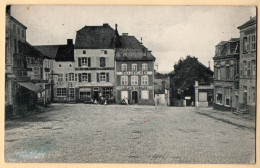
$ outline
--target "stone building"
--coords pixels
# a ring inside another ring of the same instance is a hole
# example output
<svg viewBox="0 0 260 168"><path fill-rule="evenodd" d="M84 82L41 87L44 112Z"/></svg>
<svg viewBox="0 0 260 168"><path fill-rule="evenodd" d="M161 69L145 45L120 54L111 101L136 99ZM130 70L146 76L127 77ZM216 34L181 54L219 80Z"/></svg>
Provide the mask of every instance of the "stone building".
<svg viewBox="0 0 260 168"><path fill-rule="evenodd" d="M220 43L216 45L215 56L213 57L214 63L214 100L215 100L213 105L215 109L226 110L230 111L231 110L235 111L238 109L239 103L239 78L238 80L239 72L239 59L240 39L238 38L231 38L230 40L226 41L221 41Z"/></svg>
<svg viewBox="0 0 260 168"><path fill-rule="evenodd" d="M76 92L77 97L77 101L82 102L91 102L98 101L102 97L107 99L110 101L114 101L114 87L115 83L114 66L114 53L115 55L114 44L115 30L107 24L103 24L102 26L86 26L81 29L77 31L76 38L74 54L75 56L75 72L78 78Z"/></svg>
<svg viewBox="0 0 260 168"><path fill-rule="evenodd" d="M121 103L123 99L128 99L128 104L141 104L154 105L154 64L155 58L148 49L143 46L134 36L129 36L124 32L123 35L119 37L120 42L120 46L116 49L115 58L116 87L116 103Z"/></svg>
<svg viewBox="0 0 260 168"><path fill-rule="evenodd" d="M245 111L255 112L256 98L256 56L257 50L256 21L256 16L255 16L248 21L242 25L237 28L240 30L240 63L239 90L239 105L240 110Z"/></svg>
<svg viewBox="0 0 260 168"><path fill-rule="evenodd" d="M5 67L5 74L6 78L5 83L5 105L6 117L19 114L23 114L27 111L33 108L35 104L37 99L37 93L43 92L41 88L30 82L30 78L27 75L27 65L26 60L27 50L26 43L27 45L26 38L26 28L23 24L13 17L11 15L11 7L9 4L6 8L6 44Z"/></svg>

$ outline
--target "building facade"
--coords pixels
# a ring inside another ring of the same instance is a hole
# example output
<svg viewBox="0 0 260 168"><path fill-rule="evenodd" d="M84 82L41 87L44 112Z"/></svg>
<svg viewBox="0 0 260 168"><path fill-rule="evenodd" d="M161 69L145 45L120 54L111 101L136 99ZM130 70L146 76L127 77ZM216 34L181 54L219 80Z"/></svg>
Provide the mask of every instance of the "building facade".
<svg viewBox="0 0 260 168"><path fill-rule="evenodd" d="M115 67L116 77L116 103L122 103L123 99L127 99L128 103L131 104L154 105L154 65L155 57L144 47L141 49L137 49L121 48L117 49L115 59L116 63ZM130 37L134 42L135 40L138 42L134 37ZM138 44L142 47L140 43Z"/></svg>
<svg viewBox="0 0 260 168"><path fill-rule="evenodd" d="M219 43L216 47L215 56L213 57L214 63L214 100L215 100L213 105L215 110L216 109L231 111L231 110L235 111L238 109L239 105L239 59L240 39L238 38L232 38L228 41L223 41Z"/></svg>
<svg viewBox="0 0 260 168"><path fill-rule="evenodd" d="M257 45L256 24L256 16L255 16L248 21L242 25L237 28L240 30L240 62L239 83L239 106L240 110L250 111L251 112L255 113L256 103L256 55Z"/></svg>
<svg viewBox="0 0 260 168"><path fill-rule="evenodd" d="M115 64L114 59L115 52L114 48L114 44L115 30L111 28L108 24L103 24L103 26L86 26L81 29L77 32L74 52L75 58L75 72L78 77L77 85L76 89L77 101L82 102L97 102L101 100L101 98L107 99L110 102L114 102L114 96L115 92L114 88L115 84L114 65Z"/></svg>

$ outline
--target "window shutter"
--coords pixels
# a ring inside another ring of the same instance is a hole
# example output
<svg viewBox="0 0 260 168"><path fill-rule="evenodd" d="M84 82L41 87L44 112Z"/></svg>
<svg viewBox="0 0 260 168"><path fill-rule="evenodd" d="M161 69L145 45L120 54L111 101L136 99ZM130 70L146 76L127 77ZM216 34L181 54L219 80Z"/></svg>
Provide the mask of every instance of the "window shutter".
<svg viewBox="0 0 260 168"><path fill-rule="evenodd" d="M109 82L109 73L106 73L106 82Z"/></svg>
<svg viewBox="0 0 260 168"><path fill-rule="evenodd" d="M99 73L97 73L97 82L99 82Z"/></svg>
<svg viewBox="0 0 260 168"><path fill-rule="evenodd" d="M88 58L88 67L91 67L91 58Z"/></svg>
<svg viewBox="0 0 260 168"><path fill-rule="evenodd" d="M91 73L88 73L88 82L91 82Z"/></svg>
<svg viewBox="0 0 260 168"><path fill-rule="evenodd" d="M79 57L78 60L78 66L81 67L81 59L83 58Z"/></svg>
<svg viewBox="0 0 260 168"><path fill-rule="evenodd" d="M80 73L78 74L79 80L79 82L82 82L81 76L83 75Z"/></svg>

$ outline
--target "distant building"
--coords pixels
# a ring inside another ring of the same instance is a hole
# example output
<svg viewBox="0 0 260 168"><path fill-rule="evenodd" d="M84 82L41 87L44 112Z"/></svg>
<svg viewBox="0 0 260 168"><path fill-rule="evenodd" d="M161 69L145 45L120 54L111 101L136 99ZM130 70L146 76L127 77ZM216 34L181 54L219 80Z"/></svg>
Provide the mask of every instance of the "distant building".
<svg viewBox="0 0 260 168"><path fill-rule="evenodd" d="M82 102L90 102L99 101L102 97L108 99L110 101L114 101L114 87L115 83L114 64L114 53L115 55L114 44L115 30L107 24L103 24L103 26L86 26L81 29L77 31L75 46L74 55L75 53L75 72L78 77L76 92L77 97L77 101Z"/></svg>
<svg viewBox="0 0 260 168"><path fill-rule="evenodd" d="M213 83L213 76L214 72L208 67L207 67L194 58L192 57L187 57L186 59L182 61L182 64L179 69L176 69L168 74L169 82L170 80L170 86L169 84L170 89L168 93L170 100L170 105L173 106L194 106L195 102L199 102L198 97L196 97L195 92L195 86L211 86L209 85ZM198 95L202 92L201 95L206 96L205 98L208 103L209 107L210 106L212 105L213 97L213 89L208 88L210 89L206 89L198 90ZM197 85L195 85L195 81L198 81Z"/></svg>
<svg viewBox="0 0 260 168"><path fill-rule="evenodd" d="M214 63L214 100L215 100L213 105L214 109L227 110L229 111L232 110L234 111L238 109L239 103L239 83L238 79L239 71L239 51L240 47L239 43L240 39L238 38L232 38L228 41L223 41L219 43L216 47L215 56L213 57Z"/></svg>
<svg viewBox="0 0 260 168"><path fill-rule="evenodd" d="M239 98L240 110L250 111L251 112L255 112L256 104L256 58L257 46L256 25L256 16L255 16L248 21L242 25L237 28L240 30L240 70L239 75L240 73L239 80Z"/></svg>

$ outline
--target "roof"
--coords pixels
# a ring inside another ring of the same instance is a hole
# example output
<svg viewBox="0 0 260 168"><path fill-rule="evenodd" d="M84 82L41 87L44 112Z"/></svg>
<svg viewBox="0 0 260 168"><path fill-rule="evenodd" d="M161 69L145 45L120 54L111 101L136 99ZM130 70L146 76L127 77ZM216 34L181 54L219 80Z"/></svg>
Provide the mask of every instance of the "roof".
<svg viewBox="0 0 260 168"><path fill-rule="evenodd" d="M250 26L256 24L256 16L253 17L249 19L251 20L248 21L242 25L237 28L240 30L242 29Z"/></svg>
<svg viewBox="0 0 260 168"><path fill-rule="evenodd" d="M74 45L72 44L68 44L66 45L59 45L55 59L55 61L74 61Z"/></svg>
<svg viewBox="0 0 260 168"><path fill-rule="evenodd" d="M28 56L39 57L44 57L44 54L36 48L27 42L25 42L26 51L26 55Z"/></svg>
<svg viewBox="0 0 260 168"><path fill-rule="evenodd" d="M58 49L59 45L42 45L38 46L33 46L36 48L40 51L46 56L49 58L54 59L56 56Z"/></svg>
<svg viewBox="0 0 260 168"><path fill-rule="evenodd" d="M21 26L25 29L27 29L27 27L16 19L12 16L10 16L11 21L12 20Z"/></svg>
<svg viewBox="0 0 260 168"><path fill-rule="evenodd" d="M86 26L79 30L77 32L76 36L75 49L112 49L114 48L114 44L115 30L108 25L109 24L105 24L102 26Z"/></svg>
<svg viewBox="0 0 260 168"><path fill-rule="evenodd" d="M135 61L155 61L155 58L148 49L143 46L134 36L120 36L119 40L120 38L121 43L116 52L115 60L120 61L128 60Z"/></svg>
<svg viewBox="0 0 260 168"><path fill-rule="evenodd" d="M40 87L30 82L18 82L18 84L34 92L38 93L44 91L42 90L45 90Z"/></svg>
<svg viewBox="0 0 260 168"><path fill-rule="evenodd" d="M220 46L220 50L216 50L216 54L215 57L222 56L237 54L239 53L240 46L239 48L239 46L240 38L232 38L228 41L222 41L218 44L215 46ZM228 45L229 42L229 47Z"/></svg>
<svg viewBox="0 0 260 168"><path fill-rule="evenodd" d="M115 56L115 60L118 61L127 61L125 60L132 61L155 61L155 57L146 49L145 50L137 49L118 49L116 52Z"/></svg>

